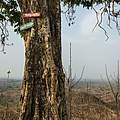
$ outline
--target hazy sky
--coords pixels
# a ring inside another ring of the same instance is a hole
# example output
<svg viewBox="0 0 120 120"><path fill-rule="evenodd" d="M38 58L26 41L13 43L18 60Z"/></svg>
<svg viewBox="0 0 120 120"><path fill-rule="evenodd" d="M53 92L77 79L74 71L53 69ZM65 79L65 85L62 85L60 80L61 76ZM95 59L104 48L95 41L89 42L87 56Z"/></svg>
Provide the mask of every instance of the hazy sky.
<svg viewBox="0 0 120 120"><path fill-rule="evenodd" d="M95 14L92 10L89 11L85 9L79 8L77 12L76 13L76 20L74 25L70 27L69 27L65 19L64 15L62 15L62 52L63 64L66 70L68 69L69 61L69 44L71 41L72 45L72 65L73 75L76 73L79 78L82 69L85 64L86 68L84 74L84 78L91 78L98 79L100 78L100 74L104 75L105 73L105 65L106 63L111 74L112 73L117 70L116 69L117 60L120 59L120 37L114 26L112 30L108 29L108 27L105 28L108 30L110 38L106 43L106 37L101 29L97 27L93 33L92 30L93 28L96 23L96 19ZM24 44L22 39L19 35L15 34L11 28L9 28L10 34L10 42L14 42L14 45L10 47L6 47L7 54L5 55L1 53L0 54L0 77L5 78L7 77L7 72L10 68L11 72L11 78L21 78L21 80L23 76L24 64Z"/></svg>

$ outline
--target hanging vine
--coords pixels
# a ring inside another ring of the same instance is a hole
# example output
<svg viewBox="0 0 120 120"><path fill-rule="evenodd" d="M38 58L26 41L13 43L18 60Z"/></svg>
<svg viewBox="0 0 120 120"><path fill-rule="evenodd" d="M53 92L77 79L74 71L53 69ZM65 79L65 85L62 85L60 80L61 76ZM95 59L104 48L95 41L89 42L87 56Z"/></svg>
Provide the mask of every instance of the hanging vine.
<svg viewBox="0 0 120 120"><path fill-rule="evenodd" d="M0 21L0 26L1 36L1 40L0 38L2 48L1 52L6 53L4 48L5 48L6 45L10 45L6 43L6 39L8 42L9 31L8 33L7 26L6 28L7 22L5 21Z"/></svg>
<svg viewBox="0 0 120 120"><path fill-rule="evenodd" d="M120 11L119 7L117 11L117 8L115 11L115 1L113 0L111 1L113 2L109 1L104 1L103 7L99 10L101 11L99 12L94 8L96 7L92 7L92 8L95 12L96 14L97 22L94 28L93 27L93 32L97 25L98 26L104 31L104 32L107 38L105 39L108 40L109 36L107 35L107 31L105 29L102 25L103 21L103 14L104 12L107 16L108 25L110 29L112 29L111 25L111 21L113 21L115 24L116 28L119 34L120 32L120 26L118 20L118 19L120 15ZM100 19L98 16L100 13Z"/></svg>
<svg viewBox="0 0 120 120"><path fill-rule="evenodd" d="M21 21L21 15L20 11L17 10L18 6L16 2L17 1L11 0L0 0L0 41L2 49L1 48L0 52L3 52L5 55L6 51L5 53L5 48L6 44L8 46L13 45L13 43L10 44L8 41L9 34L8 29L8 25L10 22L11 26L15 27L14 28L14 31L18 33L19 33L19 29Z"/></svg>
<svg viewBox="0 0 120 120"><path fill-rule="evenodd" d="M104 22L103 19L105 13L107 16L108 25L110 29L112 29L111 24L112 20L114 22L117 30L120 35L120 24L118 20L119 20L120 16L120 7L116 7L116 8L115 10L115 5L118 6L120 5L120 0L61 0L64 2L64 6L67 6L67 10L64 12L63 12L65 15L69 25L70 27L71 23L73 24L75 19L73 18L75 18L74 14L76 10L76 7L82 5L84 6L82 7L87 7L89 10L89 8L93 9L94 13L95 11L97 21L94 27L93 28L93 32L97 26L104 31L106 38L107 41L109 38L108 34L106 30L102 24ZM98 11L96 8L97 5L102 5L102 6Z"/></svg>

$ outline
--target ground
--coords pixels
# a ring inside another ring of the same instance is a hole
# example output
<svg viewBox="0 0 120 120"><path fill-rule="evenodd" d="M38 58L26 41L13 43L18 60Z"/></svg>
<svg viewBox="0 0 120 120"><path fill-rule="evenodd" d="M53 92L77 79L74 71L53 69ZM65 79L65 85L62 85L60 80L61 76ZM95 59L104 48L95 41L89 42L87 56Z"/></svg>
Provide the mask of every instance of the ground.
<svg viewBox="0 0 120 120"><path fill-rule="evenodd" d="M117 120L116 117L116 110L114 102L113 96L110 89L108 84L106 83L108 82L80 82L74 89L72 93L72 120ZM20 103L19 101L20 97L21 85L21 81L13 80L12 82L12 80L8 82L8 86L7 83L6 85L7 81L0 81L0 120L18 120L19 113L20 109Z"/></svg>

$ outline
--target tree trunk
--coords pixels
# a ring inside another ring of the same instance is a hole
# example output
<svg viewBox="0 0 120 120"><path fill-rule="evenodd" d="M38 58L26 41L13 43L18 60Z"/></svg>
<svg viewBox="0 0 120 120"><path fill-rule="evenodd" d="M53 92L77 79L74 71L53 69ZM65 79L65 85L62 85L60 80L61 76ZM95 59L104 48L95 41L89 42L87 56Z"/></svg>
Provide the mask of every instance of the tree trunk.
<svg viewBox="0 0 120 120"><path fill-rule="evenodd" d="M40 12L40 17L38 18L23 18L23 24L25 24L32 21L35 23L34 27L24 31L23 33L26 53L25 54L26 58L25 63L24 77L22 87L21 103L22 103L20 116L18 120L67 120L66 108L65 93L65 78L62 67L61 52L61 17L60 4L60 0L18 0L19 5L22 13L29 13Z"/></svg>

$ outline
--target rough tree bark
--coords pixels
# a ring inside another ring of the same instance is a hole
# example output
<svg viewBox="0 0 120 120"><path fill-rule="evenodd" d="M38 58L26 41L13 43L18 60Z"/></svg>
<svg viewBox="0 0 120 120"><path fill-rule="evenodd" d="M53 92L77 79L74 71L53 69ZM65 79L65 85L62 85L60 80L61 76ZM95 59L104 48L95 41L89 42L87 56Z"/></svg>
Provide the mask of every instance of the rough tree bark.
<svg viewBox="0 0 120 120"><path fill-rule="evenodd" d="M22 13L27 13L40 12L40 18L24 18L23 20L23 24L33 21L36 25L34 27L23 32L26 53L25 54L26 58L25 63L24 77L22 87L21 103L22 103L20 116L19 120L67 120L66 108L65 93L65 78L62 67L61 52L61 17L60 4L60 0L18 0L18 3L20 7Z"/></svg>

